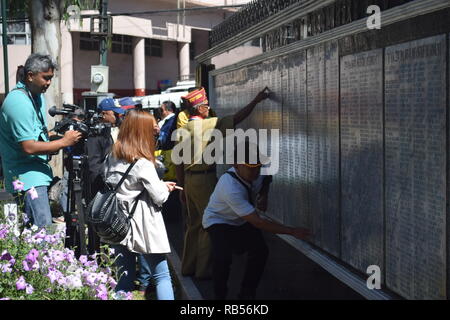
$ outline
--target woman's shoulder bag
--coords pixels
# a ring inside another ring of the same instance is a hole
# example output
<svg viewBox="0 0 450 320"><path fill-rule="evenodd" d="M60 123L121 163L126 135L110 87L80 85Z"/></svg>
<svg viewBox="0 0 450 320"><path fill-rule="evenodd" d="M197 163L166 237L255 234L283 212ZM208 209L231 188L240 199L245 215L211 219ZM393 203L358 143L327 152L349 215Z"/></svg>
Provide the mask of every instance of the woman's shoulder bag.
<svg viewBox="0 0 450 320"><path fill-rule="evenodd" d="M130 219L132 218L137 206L138 200L137 198L131 211L128 215L120 208L118 199L117 198L117 191L125 179L136 162L132 162L129 166L118 184L113 188L107 184L105 184L104 188L98 192L88 206L86 219L91 225L102 241L114 244L120 243L126 236L131 226Z"/></svg>

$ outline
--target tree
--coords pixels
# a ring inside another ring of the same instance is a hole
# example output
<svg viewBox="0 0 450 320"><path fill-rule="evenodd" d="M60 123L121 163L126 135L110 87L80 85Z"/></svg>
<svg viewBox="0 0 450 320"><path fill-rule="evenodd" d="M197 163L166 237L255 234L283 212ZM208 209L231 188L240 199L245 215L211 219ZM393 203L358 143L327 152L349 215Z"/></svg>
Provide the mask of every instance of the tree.
<svg viewBox="0 0 450 320"><path fill-rule="evenodd" d="M53 57L59 66L61 66L61 60L60 56L61 48L61 33L60 26L62 14L65 6L65 0L34 0L30 2L30 22L32 34L32 52L48 54ZM45 95L48 106L60 106L62 102L61 93L60 72L55 72L55 75L52 81L52 84ZM48 124L50 128L54 127L55 119L49 116L48 120Z"/></svg>

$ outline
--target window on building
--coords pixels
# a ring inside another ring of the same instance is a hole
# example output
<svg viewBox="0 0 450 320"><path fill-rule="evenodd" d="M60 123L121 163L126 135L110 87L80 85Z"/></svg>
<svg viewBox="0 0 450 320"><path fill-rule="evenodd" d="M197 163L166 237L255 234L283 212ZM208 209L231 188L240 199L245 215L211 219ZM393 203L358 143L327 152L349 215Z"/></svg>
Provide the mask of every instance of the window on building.
<svg viewBox="0 0 450 320"><path fill-rule="evenodd" d="M132 52L132 38L131 36L121 35L113 35L112 38L112 46L111 48L113 53L120 53L131 54Z"/></svg>
<svg viewBox="0 0 450 320"><path fill-rule="evenodd" d="M14 22L8 22L7 29L7 33L8 45L27 45L31 44L31 33L29 23L26 21L17 22L13 21ZM0 33L2 36L2 27L0 24ZM0 37L0 44L3 44L1 36Z"/></svg>
<svg viewBox="0 0 450 320"><path fill-rule="evenodd" d="M163 53L162 49L163 41L161 40L154 39L150 39L146 38L145 41L145 53L147 56L162 57Z"/></svg>
<svg viewBox="0 0 450 320"><path fill-rule="evenodd" d="M81 32L80 35L80 50L89 50L98 51L99 49L99 41L97 38L91 37L93 36L89 33L85 32Z"/></svg>

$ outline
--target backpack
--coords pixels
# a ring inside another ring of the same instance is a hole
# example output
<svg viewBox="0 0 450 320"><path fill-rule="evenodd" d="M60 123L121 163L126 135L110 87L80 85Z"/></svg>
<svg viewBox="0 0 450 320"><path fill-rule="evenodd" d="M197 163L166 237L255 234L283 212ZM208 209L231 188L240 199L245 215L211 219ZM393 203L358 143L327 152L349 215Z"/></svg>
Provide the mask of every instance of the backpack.
<svg viewBox="0 0 450 320"><path fill-rule="evenodd" d="M94 230L104 243L119 244L126 236L131 227L130 219L131 219L136 209L139 197L136 200L131 211L128 215L120 208L117 197L117 191L125 179L136 162L132 162L117 185L113 188L107 184L98 192L89 204L86 218L87 222L91 224Z"/></svg>

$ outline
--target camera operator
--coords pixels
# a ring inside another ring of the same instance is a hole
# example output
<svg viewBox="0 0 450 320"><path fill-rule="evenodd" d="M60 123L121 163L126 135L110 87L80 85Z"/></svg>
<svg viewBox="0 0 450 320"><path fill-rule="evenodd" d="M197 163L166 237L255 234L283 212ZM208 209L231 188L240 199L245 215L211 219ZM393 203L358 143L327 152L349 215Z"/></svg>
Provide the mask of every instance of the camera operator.
<svg viewBox="0 0 450 320"><path fill-rule="evenodd" d="M131 105L127 105L126 108L117 106L112 98L107 98L102 100L98 106L98 111L100 111L102 115L102 122L109 124L97 135L89 136L86 141L86 145L88 157L88 165L90 189L89 202L94 198L96 194L102 187L104 183L104 161L107 155L110 153L112 146L117 139L119 127L122 122L124 115L128 109L135 107ZM95 251L99 252L99 242L100 240L96 234L89 227L89 254L93 254Z"/></svg>
<svg viewBox="0 0 450 320"><path fill-rule="evenodd" d="M57 152L61 149L76 144L81 137L80 133L69 129L61 139L50 141L45 113L46 108L44 94L50 85L56 68L56 64L49 55L33 54L28 57L24 67L22 81L18 82L16 87L7 96L0 111L0 150L5 177L6 190L10 192L15 196L17 201L25 203L25 211L31 223L39 227L43 227L52 224L52 220L47 191L53 177L48 155ZM13 187L13 182L16 178L22 182L24 191L34 191L18 194L22 186ZM32 188L36 189L37 195Z"/></svg>
<svg viewBox="0 0 450 320"><path fill-rule="evenodd" d="M102 100L98 106L98 110L101 111L102 117L102 122L111 125L106 127L97 135L89 136L86 143L88 158L89 173L91 185L91 191L90 200L94 197L97 192L103 185L103 163L112 146L117 139L119 128L124 116L128 109L134 108L134 105L128 105L125 107L121 106L117 106L112 98L107 98Z"/></svg>

